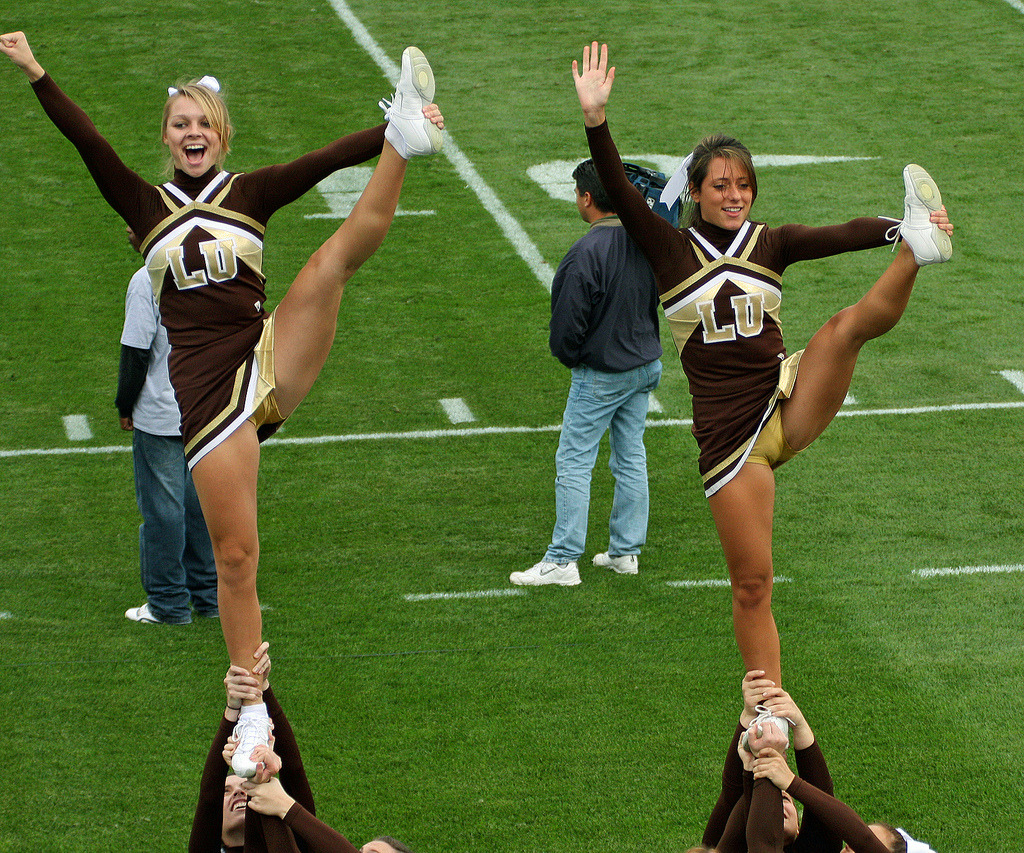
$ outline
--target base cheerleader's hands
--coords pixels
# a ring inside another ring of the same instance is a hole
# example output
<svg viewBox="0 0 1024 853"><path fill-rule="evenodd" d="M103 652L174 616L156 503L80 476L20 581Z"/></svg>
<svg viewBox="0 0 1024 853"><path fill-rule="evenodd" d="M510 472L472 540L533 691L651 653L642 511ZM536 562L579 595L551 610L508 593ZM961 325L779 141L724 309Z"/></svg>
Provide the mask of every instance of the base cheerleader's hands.
<svg viewBox="0 0 1024 853"><path fill-rule="evenodd" d="M802 712L788 692L780 687L773 686L766 689L760 704L769 709L774 716L788 718L791 723L791 736L794 749L805 749L813 744L815 736Z"/></svg>
<svg viewBox="0 0 1024 853"><path fill-rule="evenodd" d="M23 32L17 31L0 35L0 50L10 58L15 65L23 70L28 76L31 82L35 82L43 76L45 72L36 60L30 47L26 36Z"/></svg>
<svg viewBox="0 0 1024 853"><path fill-rule="evenodd" d="M741 684L741 691L743 699L744 707L740 717L740 723L747 729L758 715L757 705L761 705L766 695L766 690L776 687L774 681L766 678L764 670L753 670L746 673Z"/></svg>
<svg viewBox="0 0 1024 853"><path fill-rule="evenodd" d="M773 748L763 748L753 762L753 774L755 779L767 778L781 790L786 790L796 776L788 765L783 755Z"/></svg>
<svg viewBox="0 0 1024 853"><path fill-rule="evenodd" d="M248 806L259 813L274 816L283 819L296 801L284 791L283 787L278 779L274 778L264 782L246 781L242 786L249 796Z"/></svg>
<svg viewBox="0 0 1024 853"><path fill-rule="evenodd" d="M226 705L228 711L239 711L243 703L257 704L262 702L262 689L260 679L242 667L231 665L228 670L224 680L227 698ZM237 720L237 712L233 715Z"/></svg>
<svg viewBox="0 0 1024 853"><path fill-rule="evenodd" d="M590 46L584 46L582 64L573 59L572 68L576 90L585 119L585 125L589 127L597 127L605 121L605 107L609 99L615 75L615 67L608 68L608 48L606 43L599 48L598 42L594 41Z"/></svg>
<svg viewBox="0 0 1024 853"><path fill-rule="evenodd" d="M252 675L261 680L260 683L260 690L266 690L269 686L269 675L271 667L271 661L269 655L269 643L265 641L253 652L253 658L257 661L252 670Z"/></svg>

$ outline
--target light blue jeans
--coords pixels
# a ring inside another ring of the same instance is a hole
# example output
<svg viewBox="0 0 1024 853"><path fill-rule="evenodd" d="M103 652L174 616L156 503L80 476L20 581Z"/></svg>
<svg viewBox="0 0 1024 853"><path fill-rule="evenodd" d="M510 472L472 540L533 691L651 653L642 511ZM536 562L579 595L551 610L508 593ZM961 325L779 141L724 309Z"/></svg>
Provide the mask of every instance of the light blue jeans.
<svg viewBox="0 0 1024 853"><path fill-rule="evenodd" d="M181 437L152 435L136 428L133 432L133 457L137 504L143 519L139 532L141 581L152 613L160 621L179 624L191 622L190 604L202 615L217 616L217 576L212 546L193 482L185 461Z"/></svg>
<svg viewBox="0 0 1024 853"><path fill-rule="evenodd" d="M643 441L649 394L658 386L662 371L660 359L623 373L607 373L584 366L574 367L556 455L556 521L551 542L543 560L562 564L578 560L584 553L588 521L591 478L602 436L609 431L610 455L609 465L615 480L614 494L609 527L609 553L615 556L638 555L646 538L649 510L649 498L645 447Z"/></svg>

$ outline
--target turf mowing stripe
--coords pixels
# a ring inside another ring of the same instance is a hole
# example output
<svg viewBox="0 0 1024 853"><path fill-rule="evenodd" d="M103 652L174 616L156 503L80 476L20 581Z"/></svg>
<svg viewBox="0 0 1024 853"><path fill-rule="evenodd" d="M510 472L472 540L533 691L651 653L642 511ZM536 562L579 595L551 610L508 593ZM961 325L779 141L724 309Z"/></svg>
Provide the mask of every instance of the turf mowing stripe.
<svg viewBox="0 0 1024 853"><path fill-rule="evenodd" d="M272 438L264 442L263 446L324 444L357 441L407 440L492 435L524 434L560 431L561 423L543 426L495 427L479 427L456 429L442 429L400 432L386 432L308 437ZM854 410L840 410L836 417L851 416L878 416L924 414L960 411L979 411L1024 408L1024 400L1011 402L970 404L951 404L936 406L890 409ZM98 454L128 452L132 449L129 445L91 447L41 448L0 451L0 458L79 454ZM646 428L665 427L688 427L693 424L691 419L659 419L647 419Z"/></svg>
<svg viewBox="0 0 1024 853"><path fill-rule="evenodd" d="M465 156L447 132L442 151L459 175L475 193L486 210L490 213L509 242L545 288L550 293L554 270L543 258L539 250L524 229L479 174L472 162ZM350 9L345 0L330 0L331 4L343 22L351 31L358 44L363 47L393 85L397 85L400 75L400 67L390 60L366 28Z"/></svg>
<svg viewBox="0 0 1024 853"><path fill-rule="evenodd" d="M1014 573L1024 572L1024 565L1016 565L990 566L919 569L911 572L923 578L982 574Z"/></svg>

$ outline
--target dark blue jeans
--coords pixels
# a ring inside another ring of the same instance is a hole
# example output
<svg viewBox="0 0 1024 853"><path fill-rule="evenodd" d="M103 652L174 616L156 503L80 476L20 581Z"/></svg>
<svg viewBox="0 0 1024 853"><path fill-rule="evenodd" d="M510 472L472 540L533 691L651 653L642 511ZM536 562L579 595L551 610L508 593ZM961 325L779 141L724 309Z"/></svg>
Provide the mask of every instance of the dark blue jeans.
<svg viewBox="0 0 1024 853"><path fill-rule="evenodd" d="M137 504L143 519L139 529L141 581L153 616L163 622L182 624L191 622L190 604L199 613L206 616L217 616L217 576L212 546L192 479L186 464L181 437L153 435L136 428L133 432L133 457Z"/></svg>

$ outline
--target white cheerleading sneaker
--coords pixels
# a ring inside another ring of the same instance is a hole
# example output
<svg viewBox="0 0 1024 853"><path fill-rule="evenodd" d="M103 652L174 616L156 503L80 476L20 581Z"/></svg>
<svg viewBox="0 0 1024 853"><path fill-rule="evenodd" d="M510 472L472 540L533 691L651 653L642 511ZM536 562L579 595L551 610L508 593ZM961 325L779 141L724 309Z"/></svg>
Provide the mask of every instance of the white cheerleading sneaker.
<svg viewBox="0 0 1024 853"><path fill-rule="evenodd" d="M436 153L443 146L443 134L440 128L424 117L422 109L434 101L435 83L432 69L424 54L418 48L411 46L403 51L401 76L396 91L391 99L382 99L378 105L384 110L388 125L385 131L385 138L403 158Z"/></svg>
<svg viewBox="0 0 1024 853"><path fill-rule="evenodd" d="M593 565L598 567L611 568L615 573L626 574L638 574L638 559L637 555L630 555L612 556L607 552L603 552L593 556Z"/></svg>
<svg viewBox="0 0 1024 853"><path fill-rule="evenodd" d="M234 773L243 778L248 779L255 775L258 764L251 759L252 752L259 744L268 745L272 720L264 713L246 713L240 715L234 728L233 733L238 742L231 760L231 766Z"/></svg>
<svg viewBox="0 0 1024 853"><path fill-rule="evenodd" d="M948 234L929 220L929 214L942 208L942 199L937 186L929 174L920 165L908 164L903 171L905 190L905 208L904 217L899 227L899 233L913 252L918 265L947 262L952 256L952 243Z"/></svg>
<svg viewBox="0 0 1024 853"><path fill-rule="evenodd" d="M774 716L768 708L759 705L755 707L759 714L742 734L740 738L740 746L748 751L752 752L748 744L750 728L756 727L756 736L760 738L763 734L763 726L768 723L772 723L776 725L786 739L786 746L789 747L789 732L792 721L787 718Z"/></svg>
<svg viewBox="0 0 1024 853"><path fill-rule="evenodd" d="M581 582L577 563L573 561L564 564L542 561L524 571L511 573L509 577L511 583L518 585L545 585L554 584L564 586L578 586Z"/></svg>

